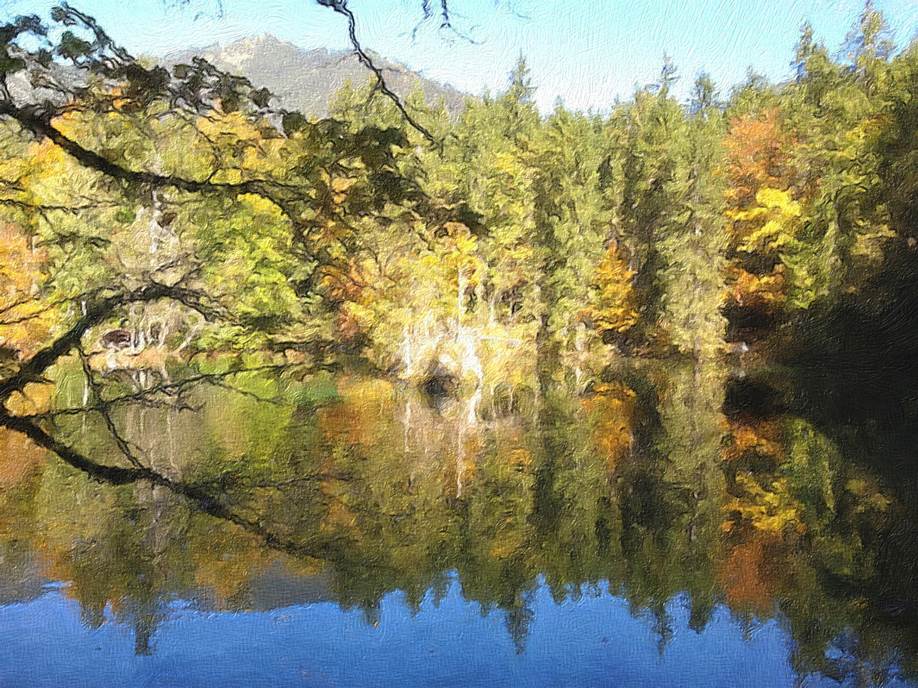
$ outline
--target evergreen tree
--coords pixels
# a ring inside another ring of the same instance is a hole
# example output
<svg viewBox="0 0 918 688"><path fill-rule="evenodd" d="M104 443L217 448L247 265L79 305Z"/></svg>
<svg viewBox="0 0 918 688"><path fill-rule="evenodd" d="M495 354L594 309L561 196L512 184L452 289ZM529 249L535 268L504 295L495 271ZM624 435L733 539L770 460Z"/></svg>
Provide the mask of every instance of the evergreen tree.
<svg viewBox="0 0 918 688"><path fill-rule="evenodd" d="M661 249L665 263L662 273L664 288L663 324L670 340L679 350L693 355L697 358L708 357L715 353L723 340L726 323L721 312L725 294L723 271L725 246L723 184L720 145L723 133L723 116L715 101L715 89L709 77L703 73L696 81L689 110L692 114L681 130L675 144L677 152L676 171L666 190L673 206L668 209L664 226L666 234Z"/></svg>

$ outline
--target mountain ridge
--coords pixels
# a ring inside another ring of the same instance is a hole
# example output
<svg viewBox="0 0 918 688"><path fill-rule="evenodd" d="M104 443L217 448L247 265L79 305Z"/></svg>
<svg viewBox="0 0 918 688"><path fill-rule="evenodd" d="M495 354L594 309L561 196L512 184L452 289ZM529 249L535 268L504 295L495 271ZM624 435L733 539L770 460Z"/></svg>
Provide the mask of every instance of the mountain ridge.
<svg viewBox="0 0 918 688"><path fill-rule="evenodd" d="M168 66L190 61L194 57L203 57L220 69L248 78L256 87L267 87L281 107L299 111L308 116L326 117L331 99L347 82L356 87L367 83L373 77L353 52L332 50L324 48L305 49L266 33L238 39L226 44L215 43L168 53L161 58L163 65ZM436 106L442 99L450 116L456 116L464 107L468 95L449 85L429 79L405 66L373 54L374 61L386 72L386 80L391 89L404 98L419 85L428 103Z"/></svg>

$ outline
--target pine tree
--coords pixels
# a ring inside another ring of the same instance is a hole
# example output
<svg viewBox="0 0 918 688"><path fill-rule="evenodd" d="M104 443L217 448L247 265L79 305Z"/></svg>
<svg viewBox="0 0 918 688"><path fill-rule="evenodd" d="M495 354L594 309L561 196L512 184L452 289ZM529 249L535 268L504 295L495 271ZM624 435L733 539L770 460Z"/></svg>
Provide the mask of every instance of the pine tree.
<svg viewBox="0 0 918 688"><path fill-rule="evenodd" d="M726 247L723 211L723 176L719 167L721 158L719 143L722 137L722 114L715 102L715 90L710 78L703 74L696 81L690 108L692 116L678 132L677 143L678 156L676 173L666 189L674 206L667 211L666 234L661 250L666 264L661 274L664 285L663 324L670 340L679 350L699 358L708 357L716 353L723 340L726 322L721 312L725 294L723 279L724 252Z"/></svg>

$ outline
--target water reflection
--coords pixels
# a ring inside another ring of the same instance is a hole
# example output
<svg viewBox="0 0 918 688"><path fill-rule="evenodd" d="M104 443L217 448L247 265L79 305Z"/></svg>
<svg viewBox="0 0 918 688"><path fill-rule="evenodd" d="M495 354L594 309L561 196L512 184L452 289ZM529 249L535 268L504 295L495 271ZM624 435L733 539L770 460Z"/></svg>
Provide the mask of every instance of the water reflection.
<svg viewBox="0 0 918 688"><path fill-rule="evenodd" d="M199 412L131 407L119 419L162 480L111 486L42 453L16 434L0 435L0 633L13 640L0 650L0 684L93 685L479 685L907 685L917 673L914 471L905 471L906 428L812 416L773 378L734 380L719 367L644 365L626 367L580 398L551 390L522 408L462 400L435 405L418 393L378 380L344 376L290 389L263 377L246 381L248 396L220 389L201 392ZM59 429L99 462L118 464L119 453L91 418L64 417ZM60 386L58 404L67 405L76 391ZM259 402L254 396L286 398L282 403Z"/></svg>

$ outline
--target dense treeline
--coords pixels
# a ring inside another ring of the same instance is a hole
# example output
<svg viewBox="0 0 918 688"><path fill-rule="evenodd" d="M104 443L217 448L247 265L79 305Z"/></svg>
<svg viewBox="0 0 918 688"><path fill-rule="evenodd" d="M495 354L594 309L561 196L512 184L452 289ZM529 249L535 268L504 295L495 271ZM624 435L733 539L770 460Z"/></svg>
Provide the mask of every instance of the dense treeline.
<svg viewBox="0 0 918 688"><path fill-rule="evenodd" d="M697 78L690 103L682 106L671 94L675 68L665 63L658 80L603 117L572 113L560 105L544 120L534 109L524 63L519 65L505 94L471 103L458 122L449 124L442 112L431 114L431 126L447 141L444 154L428 153L423 160L426 187L450 202L466 202L479 223L435 244L429 267L415 270L417 256L425 253L422 236L410 250L390 245L350 264L365 284L376 285L393 274L415 300L373 293L368 314L367 290L355 287L342 311L371 344L370 351L386 363L404 353L394 347L399 328L417 328L420 312L454 334L472 333L499 341L522 342L555 373L561 368L581 385L617 353L683 353L696 358L794 336L807 314L826 311L846 299L876 307L903 294L889 292L914 279L914 156L916 57L914 46L893 58L881 15L868 6L846 42L844 57L834 61L805 27L794 59L797 79L775 86L752 74L723 103L707 75ZM364 93L342 95L339 113L350 121L365 121ZM378 271L381 262L411 256L403 271ZM369 120L396 124L395 115L376 111Z"/></svg>
<svg viewBox="0 0 918 688"><path fill-rule="evenodd" d="M906 296L915 277L917 44L895 53L880 13L868 4L837 58L804 27L794 58L795 79L777 86L752 73L723 100L707 75L697 77L688 104L673 97L676 68L666 60L658 80L602 115L571 112L559 104L547 118L537 112L522 59L503 94L470 100L458 120L415 94L406 105L437 145L406 121L393 102L350 87L336 97L332 118L316 122L269 107L269 94L198 61L167 71L129 58L86 16L64 9L55 18L75 30L52 36L34 19L20 19L3 28L0 188L1 344L10 370L66 327L100 294L132 292L151 280L190 290L153 303L132 302L91 324L128 331L134 368L139 350L164 371L167 359L197 352L272 352L322 365L353 356L400 377L481 391L537 392L551 377L586 389L617 354L684 355L699 359L793 336L810 313L826 314L843 302L873 309ZM47 47L21 47L37 36ZM122 366L110 350L108 367Z"/></svg>
<svg viewBox="0 0 918 688"><path fill-rule="evenodd" d="M702 74L686 104L673 97L676 69L666 61L657 81L602 114L538 113L522 59L502 94L470 100L458 118L415 93L404 103L413 120L369 88L346 88L323 121L273 107L268 92L199 60L167 70L124 53L90 18L65 5L54 12L50 29L31 17L0 26L0 447L1 548L12 562L29 547L46 551L56 578L70 580L90 622L97 623L109 603L123 619L135 615L139 651L145 651L165 597L193 587L211 588L225 601L243 595L248 578L282 552L303 573L331 572L337 601L373 612L383 594L398 586L414 603L455 569L469 599L505 610L513 638L524 643L533 581L541 574L559 599L601 579L653 616L662 646L667 638L667 602L686 590L692 596L692 626L700 629L723 602L748 621L782 615L796 636L795 667L847 675L874 666L890 669L889 647L915 648L914 539L900 528L913 520L914 387L909 366L880 378L866 355L916 354L918 240L916 236L918 41L896 53L878 13L869 4L837 57L803 29L790 82L774 85L753 74L725 96ZM738 351L785 359L858 357L849 380L817 365L787 384L773 368L731 376L721 357ZM290 384L273 373L341 366L372 375ZM376 378L384 374L464 398L432 408L429 398ZM830 657L825 651L854 628L864 641ZM852 406L870 421L862 437L851 429ZM70 467L48 463L35 445L58 453ZM117 488L74 480L73 468Z"/></svg>

